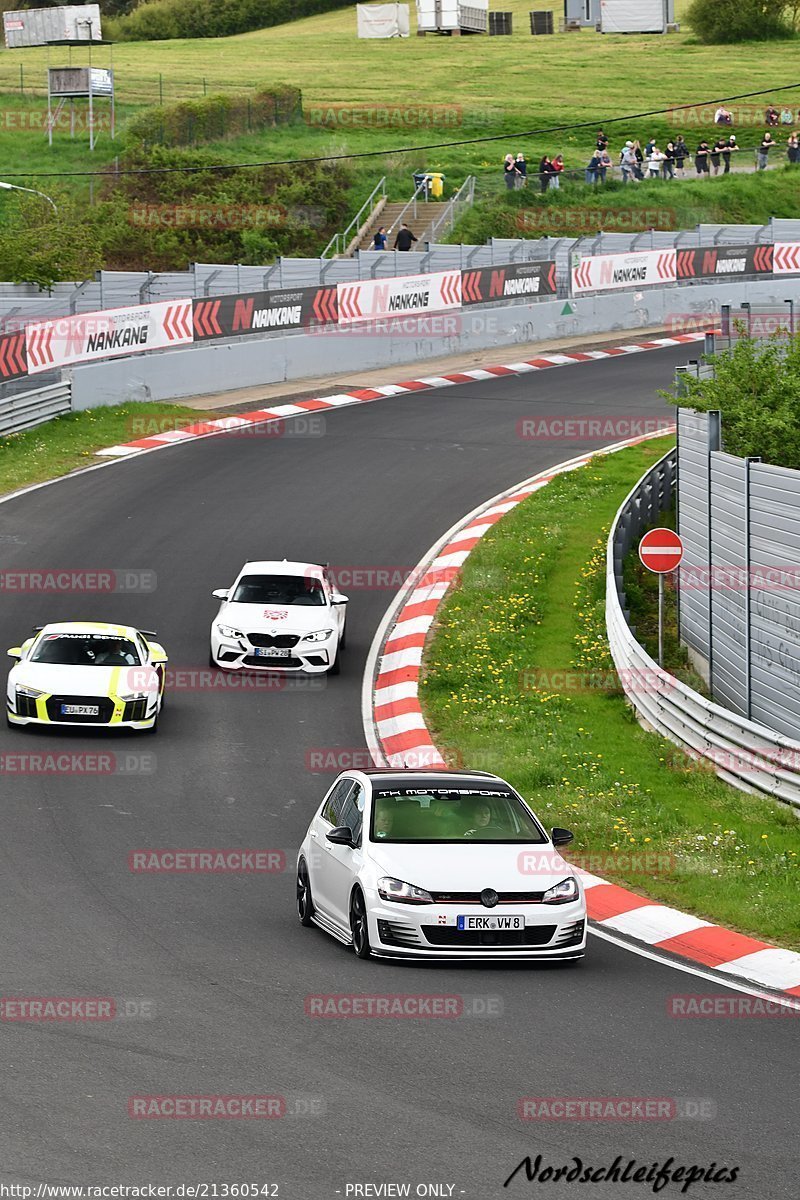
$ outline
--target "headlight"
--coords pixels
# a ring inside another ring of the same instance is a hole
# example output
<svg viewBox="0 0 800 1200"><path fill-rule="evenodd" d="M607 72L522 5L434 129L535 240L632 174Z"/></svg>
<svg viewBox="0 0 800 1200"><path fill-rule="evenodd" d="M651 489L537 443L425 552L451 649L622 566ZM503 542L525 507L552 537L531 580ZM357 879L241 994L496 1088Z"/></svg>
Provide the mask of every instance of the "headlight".
<svg viewBox="0 0 800 1200"><path fill-rule="evenodd" d="M569 877L545 891L542 898L542 902L556 904L563 903L567 903L578 899L580 895L577 880L573 877Z"/></svg>
<svg viewBox="0 0 800 1200"><path fill-rule="evenodd" d="M429 892L423 889L392 877L383 877L378 882L378 891L381 899L397 902L413 904L431 904L435 902Z"/></svg>
<svg viewBox="0 0 800 1200"><path fill-rule="evenodd" d="M244 634L240 631L225 625L217 625L217 631L224 637L236 639L244 639Z"/></svg>
<svg viewBox="0 0 800 1200"><path fill-rule="evenodd" d="M304 636L302 640L312 642L322 642L332 635L333 631L332 629L325 629Z"/></svg>
<svg viewBox="0 0 800 1200"><path fill-rule="evenodd" d="M20 684L16 684L16 691L20 694L32 698L38 698L46 694L44 691Z"/></svg>

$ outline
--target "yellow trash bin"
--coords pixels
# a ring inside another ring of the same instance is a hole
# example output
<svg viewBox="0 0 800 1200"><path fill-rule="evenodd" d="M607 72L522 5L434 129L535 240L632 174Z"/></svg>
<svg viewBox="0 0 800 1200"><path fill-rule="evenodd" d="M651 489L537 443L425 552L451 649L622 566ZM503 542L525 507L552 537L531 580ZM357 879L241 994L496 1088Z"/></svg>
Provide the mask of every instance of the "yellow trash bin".
<svg viewBox="0 0 800 1200"><path fill-rule="evenodd" d="M429 172L430 184L430 192L432 196L438 199L443 195L445 174L440 172Z"/></svg>

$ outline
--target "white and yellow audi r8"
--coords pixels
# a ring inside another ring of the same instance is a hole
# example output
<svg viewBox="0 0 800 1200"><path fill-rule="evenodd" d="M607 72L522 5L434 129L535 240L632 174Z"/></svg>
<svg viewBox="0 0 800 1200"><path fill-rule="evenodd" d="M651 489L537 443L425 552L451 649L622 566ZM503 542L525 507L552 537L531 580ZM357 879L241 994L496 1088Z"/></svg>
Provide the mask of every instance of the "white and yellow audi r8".
<svg viewBox="0 0 800 1200"><path fill-rule="evenodd" d="M10 648L7 654L18 661L9 673L7 687L7 720L9 725L87 726L155 731L163 703L167 654L152 634L127 626L96 622L57 622L40 628L20 646Z"/></svg>

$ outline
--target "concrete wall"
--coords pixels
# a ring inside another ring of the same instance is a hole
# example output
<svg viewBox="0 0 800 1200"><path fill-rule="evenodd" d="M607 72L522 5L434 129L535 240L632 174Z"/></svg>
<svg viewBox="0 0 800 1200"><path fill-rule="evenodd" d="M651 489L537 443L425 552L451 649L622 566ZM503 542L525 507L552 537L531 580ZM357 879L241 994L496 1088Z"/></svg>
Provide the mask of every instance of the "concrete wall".
<svg viewBox="0 0 800 1200"><path fill-rule="evenodd" d="M417 319L398 318L399 329L391 334L381 329L352 334L332 326L328 332L280 334L199 345L76 366L63 372L72 382L74 410L132 401L167 400L285 381L308 380L337 373L352 373L354 383L363 370L389 366L421 365L425 360L463 352L509 348L523 344L618 331L622 333L646 327L661 327L677 332L690 327L691 318L718 315L720 304L737 305L747 300L755 307L785 311L782 301L800 294L800 280L768 278L760 281L669 287L568 300L547 300L464 310Z"/></svg>

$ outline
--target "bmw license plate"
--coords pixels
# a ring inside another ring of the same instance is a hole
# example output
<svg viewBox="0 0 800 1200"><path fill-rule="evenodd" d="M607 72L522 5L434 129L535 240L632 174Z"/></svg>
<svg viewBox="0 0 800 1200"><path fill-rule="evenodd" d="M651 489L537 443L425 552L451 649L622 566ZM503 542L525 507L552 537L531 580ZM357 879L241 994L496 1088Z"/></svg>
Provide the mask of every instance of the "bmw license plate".
<svg viewBox="0 0 800 1200"><path fill-rule="evenodd" d="M68 716L76 716L99 717L99 705L63 704L61 706L61 715Z"/></svg>
<svg viewBox="0 0 800 1200"><path fill-rule="evenodd" d="M256 657L264 657L287 658L291 657L291 650L286 648L269 648L255 647L254 652Z"/></svg>
<svg viewBox="0 0 800 1200"><path fill-rule="evenodd" d="M464 931L484 931L521 930L525 928L525 915L497 914L495 915L458 915L457 920L457 929Z"/></svg>

